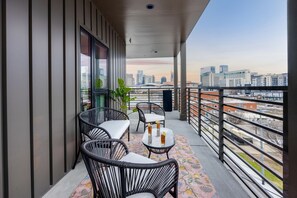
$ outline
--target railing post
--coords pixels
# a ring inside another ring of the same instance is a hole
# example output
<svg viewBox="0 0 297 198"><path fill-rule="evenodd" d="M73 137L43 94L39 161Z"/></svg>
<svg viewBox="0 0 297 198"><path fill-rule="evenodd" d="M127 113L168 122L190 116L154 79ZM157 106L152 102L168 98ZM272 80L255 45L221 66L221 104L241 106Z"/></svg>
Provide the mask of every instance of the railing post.
<svg viewBox="0 0 297 198"><path fill-rule="evenodd" d="M187 104L188 108L188 111L187 109L188 115L188 122L190 125L190 114L191 116L190 110L191 112L190 105L190 88L188 88L188 93L187 91L188 95L188 106Z"/></svg>
<svg viewBox="0 0 297 198"><path fill-rule="evenodd" d="M283 187L284 197L288 197L289 189L289 161L288 146L289 141L288 136L288 93L285 89L285 91L283 91L283 183L284 189Z"/></svg>
<svg viewBox="0 0 297 198"><path fill-rule="evenodd" d="M148 87L148 102L150 102L150 89Z"/></svg>
<svg viewBox="0 0 297 198"><path fill-rule="evenodd" d="M198 133L201 138L201 88L198 88Z"/></svg>
<svg viewBox="0 0 297 198"><path fill-rule="evenodd" d="M223 160L223 153L224 155L223 146L223 90L221 87L219 90L219 158L222 162Z"/></svg>
<svg viewBox="0 0 297 198"><path fill-rule="evenodd" d="M128 108L130 110L131 110L131 106L130 101L129 99ZM131 97L131 95L129 91L128 95L130 99Z"/></svg>

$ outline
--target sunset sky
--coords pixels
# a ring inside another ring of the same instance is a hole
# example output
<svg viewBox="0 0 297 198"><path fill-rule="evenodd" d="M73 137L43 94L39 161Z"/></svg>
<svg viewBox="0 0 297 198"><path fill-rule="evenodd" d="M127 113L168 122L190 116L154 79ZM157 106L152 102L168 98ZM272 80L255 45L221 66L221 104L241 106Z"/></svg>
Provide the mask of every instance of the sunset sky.
<svg viewBox="0 0 297 198"><path fill-rule="evenodd" d="M218 66L222 64L230 65L228 70L249 69L253 72L257 72L262 74L269 73L280 73L287 72L287 10L287 0L211 0L187 41L187 80L199 82L200 68L206 66L216 66L218 71ZM145 74L156 76L156 80L159 81L161 76L170 77L170 72L173 71L173 58L147 59L127 59L127 73L131 73L136 74L137 70L144 70Z"/></svg>

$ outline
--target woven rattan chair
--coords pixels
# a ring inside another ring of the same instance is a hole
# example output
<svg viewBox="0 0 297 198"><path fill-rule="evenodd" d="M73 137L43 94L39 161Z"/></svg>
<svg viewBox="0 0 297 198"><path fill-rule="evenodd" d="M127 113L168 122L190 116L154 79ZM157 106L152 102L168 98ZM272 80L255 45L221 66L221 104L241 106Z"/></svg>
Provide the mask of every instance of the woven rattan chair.
<svg viewBox="0 0 297 198"><path fill-rule="evenodd" d="M130 124L129 117L124 113L120 111L110 108L102 107L100 108L94 108L80 113L78 117L79 117L80 132L81 136L81 141L84 142L87 140L104 139L120 139L128 132L128 142L130 139ZM73 168L74 169L80 152L80 150L77 154L76 159L74 163Z"/></svg>
<svg viewBox="0 0 297 198"><path fill-rule="evenodd" d="M138 111L139 117L139 119L136 131L138 131L139 126L140 122L143 122L144 124L144 132L148 123L152 124L155 124L157 120L158 121L161 121L160 122L165 128L165 112L163 108L159 105L154 103L148 102L141 102L136 104L136 107Z"/></svg>
<svg viewBox="0 0 297 198"><path fill-rule="evenodd" d="M157 162L137 154L128 151L127 147L121 140L111 139L103 139L101 140L93 140L85 142L81 146L81 150L83 158L85 164L93 186L94 197L99 198L111 198L140 197L145 198L156 197L160 198L169 192L173 197L177 197L178 191L178 175L179 173L177 161L174 159L170 159L161 162Z"/></svg>

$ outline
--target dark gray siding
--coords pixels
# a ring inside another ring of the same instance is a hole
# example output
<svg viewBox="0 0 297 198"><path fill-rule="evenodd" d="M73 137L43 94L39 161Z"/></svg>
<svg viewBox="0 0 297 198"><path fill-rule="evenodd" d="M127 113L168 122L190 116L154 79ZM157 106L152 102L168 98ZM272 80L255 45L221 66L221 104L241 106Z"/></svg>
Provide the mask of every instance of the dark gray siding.
<svg viewBox="0 0 297 198"><path fill-rule="evenodd" d="M2 25L2 13L3 15L2 8L3 2L4 1L0 0L0 12L1 10L0 19L0 57L0 105L1 103L0 108L0 161L3 162L3 158L2 154L3 150L3 146L2 142L3 136L2 130L3 132L3 127L2 123L3 113L2 106L3 102L2 97L3 99L2 88L3 84L2 79L2 74L3 64L2 55L3 51L2 50L3 46L2 39L2 32L4 29ZM4 197L3 190L3 163L0 163L0 198L2 198Z"/></svg>
<svg viewBox="0 0 297 198"><path fill-rule="evenodd" d="M33 148L33 165L32 163L34 174L34 193L35 197L38 197L46 192L50 185L49 148L49 95L48 88L49 90L48 81L48 34L48 0L32 0L32 6L31 13L32 17L31 21L32 25L31 33L32 39L31 44L32 52L31 57L32 61L31 65L31 94L30 98L31 102L32 124L32 129L33 140L32 144Z"/></svg>
<svg viewBox="0 0 297 198"><path fill-rule="evenodd" d="M29 42L29 4L28 0L8 0L6 3L6 21L7 36L6 34L7 49L6 82L6 87L7 91L6 95L7 99L7 131L3 132L7 134L7 140L2 140L7 142L7 152L8 158L6 162L7 164L8 182L8 189L9 197L31 197L31 146L30 113L30 90L29 83L31 74L29 72L30 45Z"/></svg>
<svg viewBox="0 0 297 198"><path fill-rule="evenodd" d="M50 38L51 50L50 81L51 91L50 89L51 96L50 100L51 104L51 145L52 175L51 174L53 183L56 183L64 174L64 122L64 72L63 39L63 19L63 5L63 1L59 0L52 0L51 5L51 34Z"/></svg>
<svg viewBox="0 0 297 198"><path fill-rule="evenodd" d="M125 61L121 61L125 56L125 43L114 30L111 24L107 22L93 2L89 0L6 0L0 0L4 10L0 16L6 24L3 29L1 22L1 29L6 30L1 38L0 52L1 72L0 78L1 86L0 90L1 96L0 132L0 158L4 163L0 163L0 197L41 197L45 192L68 172L73 164L79 140L78 122L76 116L79 112L80 58L80 28L82 27L110 49L110 88L114 89L118 77L124 77Z"/></svg>

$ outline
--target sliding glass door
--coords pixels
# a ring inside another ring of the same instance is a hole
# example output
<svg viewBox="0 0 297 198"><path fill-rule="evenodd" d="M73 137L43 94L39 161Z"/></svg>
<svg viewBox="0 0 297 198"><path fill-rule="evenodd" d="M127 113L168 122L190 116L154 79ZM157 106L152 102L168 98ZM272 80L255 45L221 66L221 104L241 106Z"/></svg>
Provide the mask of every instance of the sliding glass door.
<svg viewBox="0 0 297 198"><path fill-rule="evenodd" d="M98 107L104 107L108 106L108 48L102 44L94 38L84 30L82 28L81 33L81 72L80 70L81 76L81 110L83 111L91 108Z"/></svg>

